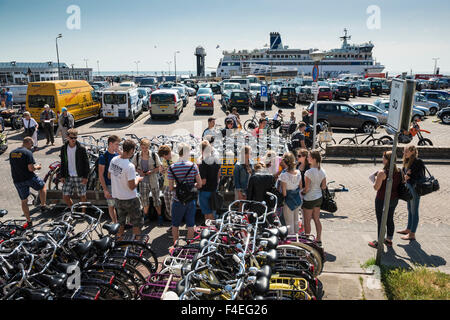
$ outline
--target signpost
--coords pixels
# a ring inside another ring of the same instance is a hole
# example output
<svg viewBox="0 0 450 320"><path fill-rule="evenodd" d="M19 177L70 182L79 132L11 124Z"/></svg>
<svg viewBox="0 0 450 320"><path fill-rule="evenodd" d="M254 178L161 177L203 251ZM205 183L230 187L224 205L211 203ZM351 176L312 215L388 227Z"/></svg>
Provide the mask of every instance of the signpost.
<svg viewBox="0 0 450 320"><path fill-rule="evenodd" d="M317 82L319 73L319 68L318 64L315 64L313 68L312 73L313 82Z"/></svg>
<svg viewBox="0 0 450 320"><path fill-rule="evenodd" d="M398 138L399 134L402 130L409 130L410 122L412 111L413 99L415 91L415 80L407 80L393 79L392 83L387 128L388 133L394 133L394 139L389 169L388 177L386 181L386 188L384 202L384 207L378 240L376 260L376 264L380 265L386 231L386 227L392 189L394 165L396 163Z"/></svg>
<svg viewBox="0 0 450 320"><path fill-rule="evenodd" d="M266 86L261 86L261 101L265 102L264 103L264 113L266 110L266 102L268 102L268 87Z"/></svg>

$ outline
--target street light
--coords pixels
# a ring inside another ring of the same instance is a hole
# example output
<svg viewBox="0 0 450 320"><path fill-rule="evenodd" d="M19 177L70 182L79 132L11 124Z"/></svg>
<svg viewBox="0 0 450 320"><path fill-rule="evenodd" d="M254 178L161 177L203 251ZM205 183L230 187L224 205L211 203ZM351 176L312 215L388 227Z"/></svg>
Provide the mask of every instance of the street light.
<svg viewBox="0 0 450 320"><path fill-rule="evenodd" d="M179 53L180 53L180 51L176 51L174 54L174 62L175 78L175 84L177 84L177 80L176 67L176 54Z"/></svg>
<svg viewBox="0 0 450 320"><path fill-rule="evenodd" d="M98 74L99 77L100 75L99 62L99 60L97 60Z"/></svg>
<svg viewBox="0 0 450 320"><path fill-rule="evenodd" d="M62 34L58 34L58 36L56 38L56 47L57 55L58 71L58 80L61 80L60 75L60 64L59 57L58 40L60 38L62 38Z"/></svg>
<svg viewBox="0 0 450 320"><path fill-rule="evenodd" d="M434 70L433 74L436 75L437 67L437 60L441 59L439 58L433 58L431 59L435 61Z"/></svg>
<svg viewBox="0 0 450 320"><path fill-rule="evenodd" d="M86 69L88 68L88 64L87 63L88 59L84 58L86 59L82 59L85 61Z"/></svg>
<svg viewBox="0 0 450 320"><path fill-rule="evenodd" d="M134 62L136 65L137 70L136 68L137 72L136 70L136 75L138 75L138 64L142 62L140 61L134 61Z"/></svg>
<svg viewBox="0 0 450 320"><path fill-rule="evenodd" d="M315 51L309 54L311 58L314 62L314 66L313 71L313 73L315 68L317 71L317 74L315 78L313 74L313 78L315 85L316 89L314 93L315 99L314 110L313 131L313 150L316 149L317 121L317 111L318 91L319 89L317 85L317 79L319 75L318 68L320 61L325 57L327 53L322 51Z"/></svg>

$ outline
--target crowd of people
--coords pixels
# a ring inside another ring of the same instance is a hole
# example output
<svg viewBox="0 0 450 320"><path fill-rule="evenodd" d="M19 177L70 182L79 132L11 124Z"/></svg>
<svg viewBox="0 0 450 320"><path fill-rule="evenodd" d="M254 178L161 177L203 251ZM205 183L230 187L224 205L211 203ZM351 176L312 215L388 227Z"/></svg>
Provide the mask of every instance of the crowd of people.
<svg viewBox="0 0 450 320"><path fill-rule="evenodd" d="M180 143L176 151L167 145L161 145L156 152L150 150L151 142L144 138L140 142L140 151L136 153L136 144L131 140L125 140L120 148L121 139L116 135L109 136L107 151L100 156L98 163L99 180L108 206L108 212L112 222L120 224L119 237L124 233L126 223L132 224L134 236L139 236L148 218L151 204L158 215L158 225L163 226L162 201L159 194L162 190L165 207L172 219L171 236L175 242L179 237L179 228L184 219L188 230L188 238L193 238L197 201L205 220L217 218L218 187L221 177L221 159L208 140L209 131L214 129L216 119L210 118L200 146L201 155L195 164L191 162L190 145ZM271 150L258 159L252 158L252 148L247 145L241 149L233 171L234 195L236 200L270 201L266 192L277 193L279 201L277 212L281 220L288 228L290 234L298 234L300 225L307 236L312 234L312 221L315 226L315 238L321 246L322 226L320 220L320 212L327 183L327 177L322 165L322 159L319 151L307 149L304 140L305 122L300 122L297 130L293 135L296 139L295 149L280 156ZM86 200L86 188L90 166L86 149L78 140L78 131L70 126L73 120L66 114L58 118L62 127L64 143L60 150L63 199L69 208L73 203L72 197L77 194L81 202ZM47 210L45 183L34 173L42 167L36 164L31 150L36 146L37 123L28 114L24 114L25 129L31 132L23 139L23 145L9 153L12 177L22 203L23 212L28 222L32 224L27 203L31 188L39 192L42 212ZM394 213L399 200L398 187L404 182L413 197L408 202L408 226L400 232L405 240L414 240L418 224L420 197L413 186L425 175L423 161L418 158L417 149L412 145L405 147L402 170L394 167L393 188L388 215L386 245L391 246L394 230ZM376 191L375 208L379 231L383 209L387 178L391 153L386 151L383 155L383 168L373 175L373 186ZM240 119L231 113L226 122L229 127L239 126ZM40 117L53 123L54 114L47 106ZM47 143L53 143L53 136L48 132ZM377 248L377 240L368 244ZM50 124L45 130L54 133ZM163 185L159 183L160 174L164 179ZM264 118L259 129L263 130Z"/></svg>

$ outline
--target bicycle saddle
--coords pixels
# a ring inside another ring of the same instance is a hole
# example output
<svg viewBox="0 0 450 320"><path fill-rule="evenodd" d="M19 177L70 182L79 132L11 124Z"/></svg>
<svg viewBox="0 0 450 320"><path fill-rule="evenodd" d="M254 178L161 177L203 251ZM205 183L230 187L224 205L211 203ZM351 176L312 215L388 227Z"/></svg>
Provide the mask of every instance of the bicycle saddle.
<svg viewBox="0 0 450 320"><path fill-rule="evenodd" d="M265 238L261 238L260 241L267 241L267 249L275 249L277 247L278 243L278 238L274 235L270 236L272 237Z"/></svg>
<svg viewBox="0 0 450 320"><path fill-rule="evenodd" d="M257 271L257 277L266 277L270 279L270 278L272 274L272 268L268 265L264 265L262 268Z"/></svg>
<svg viewBox="0 0 450 320"><path fill-rule="evenodd" d="M113 243L113 240L109 237L104 237L104 238L97 240L92 241L97 250L104 252L112 247Z"/></svg>
<svg viewBox="0 0 450 320"><path fill-rule="evenodd" d="M0 212L0 218L3 217L8 214L8 211L4 209L1 209Z"/></svg>
<svg viewBox="0 0 450 320"><path fill-rule="evenodd" d="M19 293L24 299L29 300L53 300L53 296L50 290L51 289L46 288L34 289L33 290L26 288L22 288Z"/></svg>
<svg viewBox="0 0 450 320"><path fill-rule="evenodd" d="M52 290L62 288L66 283L68 277L65 273L62 273L54 275L49 275L43 274L39 276L39 280L41 281Z"/></svg>
<svg viewBox="0 0 450 320"><path fill-rule="evenodd" d="M118 233L120 226L120 224L118 223L114 224L104 224L102 228L106 230L108 233L112 235L116 235Z"/></svg>
<svg viewBox="0 0 450 320"><path fill-rule="evenodd" d="M78 266L78 262L73 262L75 263L58 263L56 266L60 271L67 274L69 271L69 269L73 269L71 268Z"/></svg>
<svg viewBox="0 0 450 320"><path fill-rule="evenodd" d="M93 244L92 241L88 241L84 243L79 243L74 247L74 251L80 256L84 256L85 255L89 252L92 247Z"/></svg>
<svg viewBox="0 0 450 320"><path fill-rule="evenodd" d="M283 226L278 228L277 228L279 232L278 236L279 236L281 240L283 240L287 237L288 233L288 228L287 226Z"/></svg>
<svg viewBox="0 0 450 320"><path fill-rule="evenodd" d="M276 261L278 257L277 251L274 249L270 249L272 250L268 250L267 253L266 258L269 263L272 263Z"/></svg>
<svg viewBox="0 0 450 320"><path fill-rule="evenodd" d="M202 230L201 235L201 239L208 239L215 234L216 234L216 231L211 230L207 229L203 229L205 230Z"/></svg>
<svg viewBox="0 0 450 320"><path fill-rule="evenodd" d="M268 290L270 285L270 281L268 277L263 276L258 278L257 279L255 283L255 291L259 294L263 294Z"/></svg>

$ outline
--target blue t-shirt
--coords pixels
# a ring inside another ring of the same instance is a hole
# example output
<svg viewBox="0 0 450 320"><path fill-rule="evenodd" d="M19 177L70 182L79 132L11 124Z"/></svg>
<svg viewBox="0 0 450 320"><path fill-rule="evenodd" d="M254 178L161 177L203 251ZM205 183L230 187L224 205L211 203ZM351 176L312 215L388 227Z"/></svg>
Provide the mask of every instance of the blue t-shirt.
<svg viewBox="0 0 450 320"><path fill-rule="evenodd" d="M34 172L30 172L28 168L28 164L35 164L35 160L31 151L24 147L20 147L12 151L9 156L12 177L14 183L18 183L28 181L36 176Z"/></svg>
<svg viewBox="0 0 450 320"><path fill-rule="evenodd" d="M6 97L6 102L12 102L13 100L13 96L12 92L7 92L5 93Z"/></svg>
<svg viewBox="0 0 450 320"><path fill-rule="evenodd" d="M104 173L104 177L106 185L111 185L111 181L108 177L108 171L111 160L115 157L118 156L118 153L111 154L107 150L104 154L100 155L98 164L100 165L104 165L105 167Z"/></svg>

